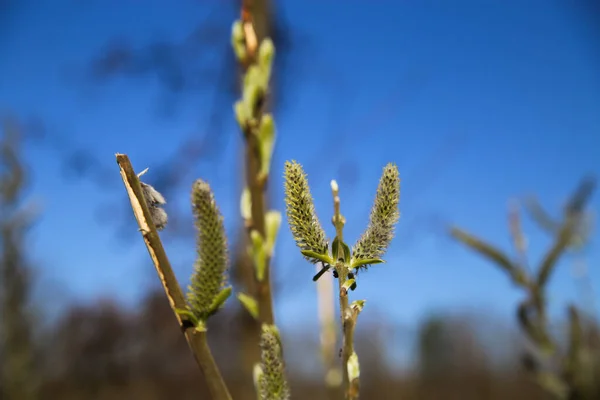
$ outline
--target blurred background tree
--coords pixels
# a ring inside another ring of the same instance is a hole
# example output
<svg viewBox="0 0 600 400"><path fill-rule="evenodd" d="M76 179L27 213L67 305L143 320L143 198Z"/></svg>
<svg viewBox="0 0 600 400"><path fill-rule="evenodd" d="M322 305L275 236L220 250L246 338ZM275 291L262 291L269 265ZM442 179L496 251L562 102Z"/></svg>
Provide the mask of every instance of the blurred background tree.
<svg viewBox="0 0 600 400"><path fill-rule="evenodd" d="M486 11L466 0L450 8L441 2L427 10L416 4L317 5L256 1L257 9L277 46L273 106L282 131L275 152L276 164L289 157L302 157L310 176L326 185L334 176L348 197L348 212L368 201L366 182L386 156L398 159L403 179L402 215L395 243L397 259L360 277L369 289L368 312L380 311L357 334L363 365L363 399L544 399L543 394L519 369L520 342L511 329L487 332L481 325L512 318L509 308L517 294L502 283L502 278L479 268L442 239L444 221L464 218L502 242L506 232L497 228L506 217L499 211L507 197L534 189L545 203L556 204L564 188L590 169L597 171L597 158L590 156L598 126L593 92L597 86L596 77L585 72L600 65L595 38L598 27L596 2L582 2L573 7L538 4L527 14L520 3L492 2ZM241 174L230 174L227 164L241 170L241 149L231 107L238 91L237 69L229 44L230 23L238 16L240 2L191 2L167 9L152 1L133 13L119 12L133 6L65 1L48 4L4 0L0 2L0 49L12 56L1 60L0 103L18 111L22 142L20 164L29 156L34 172L29 180L48 197L50 212L43 215L38 249L21 236L21 256L42 256L46 316L50 320L42 341L28 333L11 336L26 344L1 348L3 371L12 369L8 350L38 355L41 399L197 398L207 394L179 331L174 324L144 253L128 239L136 238L130 213L114 169L112 152L135 149L136 164L150 167L149 180L168 198L172 222L164 235L181 271L190 269L185 249L193 235L186 198L190 179L206 175L216 182L227 213L237 220ZM285 256L287 248L283 237L276 268L277 304L281 304L294 398L326 399L319 362L312 286L306 279L314 272L296 267L296 260ZM216 319L210 341L234 398L247 398L252 382L247 368L257 354L240 309L234 302ZM26 318L13 317L30 307L31 283L12 284L7 276L1 283L24 306L4 308L13 318L2 317L2 330L31 330ZM559 275L552 291L557 303L570 295L569 276ZM455 307L484 309L475 321L449 315ZM594 245L580 255L589 258L589 280L596 282ZM244 272L244 242L239 235L234 266ZM440 311L434 319L420 321L415 315L428 307ZM315 185L316 198L323 198L322 211L331 205L324 186ZM69 276L63 287L47 286L49 277ZM58 316L46 311L63 297L67 298ZM282 194L275 183L269 188L275 208ZM77 90L77 101L64 101L65 87ZM83 200L89 199L96 216L93 227ZM62 93L48 83L59 78ZM116 227L118 247L106 237L113 234ZM62 184L57 185L56 171L64 172ZM392 292L395 300L376 303ZM37 376L24 362L23 373ZM156 21L138 26L132 19ZM107 31L106 26L119 26L122 32ZM118 19L129 18L130 31ZM239 287L244 287L244 274L238 274ZM31 280L31 273L22 273L23 282ZM243 370L237 358L246 354ZM544 238L531 237L535 247ZM152 281L139 278L145 270ZM298 143L311 143L307 152ZM327 34L318 21L324 17ZM25 51L40 58L27 59Z"/></svg>
<svg viewBox="0 0 600 400"><path fill-rule="evenodd" d="M38 398L38 386L40 382L37 359L39 355L37 344L34 337L36 322L31 298L33 274L27 259L28 242L27 233L33 222L34 214L33 204L26 201L24 197L27 179L27 169L23 162L21 151L22 137L18 121L9 115L2 115L0 121L2 132L0 140L0 356L2 367L0 371L0 393L2 398L32 400Z"/></svg>

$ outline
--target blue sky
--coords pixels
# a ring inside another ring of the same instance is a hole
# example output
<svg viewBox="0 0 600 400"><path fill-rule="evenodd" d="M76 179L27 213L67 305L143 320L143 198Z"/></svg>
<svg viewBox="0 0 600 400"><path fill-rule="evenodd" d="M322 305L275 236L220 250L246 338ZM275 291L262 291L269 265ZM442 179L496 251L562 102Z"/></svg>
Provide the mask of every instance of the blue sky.
<svg viewBox="0 0 600 400"><path fill-rule="evenodd" d="M364 228L381 169L389 161L397 162L402 176L401 219L385 265L374 267L362 276L355 296L368 299L365 318L387 315L393 324L413 326L426 312L474 309L510 317L520 294L499 270L444 237L444 224L456 223L509 250L506 222L507 199L534 193L556 214L582 175L600 172L600 40L584 10L566 1L375 1L286 1L281 4L288 26L301 50L289 56L293 66L285 80L286 107L277 115L278 135L272 182L276 208L283 210L281 178L285 159L295 159L305 165L320 218L330 234L331 201L329 180L340 178L343 211L349 221L345 235L352 244ZM128 153L136 169L151 167L146 179L152 184L152 169L176 149L184 135L204 124L215 81L206 80L206 90L184 95L176 114L168 119L156 115L162 92L157 80L117 78L100 85L72 83L78 72L114 38L126 38L138 48L161 36L179 40L222 7L219 19L228 33L230 23L224 1L51 1L21 2L9 16L0 37L0 106L25 117L35 114L70 143L88 150L107 168L114 168L114 181L104 189L83 180L64 178L58 152L41 143L26 148L33 181L31 195L43 204L44 214L31 235L32 256L39 269L40 296L48 307L109 296L132 305L156 279L132 217L130 241L118 244L114 227L98 224L96 212L103 203L127 202L114 161L114 152ZM303 262L284 223L278 240L276 273L294 290L278 303L277 316L284 327L316 321L312 267ZM242 142L232 118L219 134L228 135L218 166L200 166L194 174L211 181L227 221L238 221L236 162ZM551 299L555 312L561 313L565 301L580 299L570 268L573 259L564 259L551 284ZM194 251L187 242L172 240L165 245L183 281L190 274ZM600 285L599 254L593 240L584 253L595 286ZM548 245L548 238L526 223L534 262ZM187 186L168 204L188 212ZM332 136L338 142L343 164L331 145ZM594 197L591 208L598 211L599 197ZM234 233L235 223L228 222L228 230ZM356 176L355 182L339 176Z"/></svg>

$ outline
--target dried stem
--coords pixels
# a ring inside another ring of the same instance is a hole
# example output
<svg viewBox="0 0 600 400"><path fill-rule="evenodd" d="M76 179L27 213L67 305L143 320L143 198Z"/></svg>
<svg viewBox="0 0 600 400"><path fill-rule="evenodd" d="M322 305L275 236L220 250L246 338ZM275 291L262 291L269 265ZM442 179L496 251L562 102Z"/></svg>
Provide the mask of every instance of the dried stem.
<svg viewBox="0 0 600 400"><path fill-rule="evenodd" d="M135 173L127 155L121 154L116 154L116 159L132 208L135 217L138 223L141 233L170 305L181 329L184 334L195 359L204 376L213 400L232 400L229 392L208 346L206 332L200 332L191 324L179 315L176 310L186 308L186 301L181 288L174 274L156 229L150 218L150 213L144 199L138 177Z"/></svg>

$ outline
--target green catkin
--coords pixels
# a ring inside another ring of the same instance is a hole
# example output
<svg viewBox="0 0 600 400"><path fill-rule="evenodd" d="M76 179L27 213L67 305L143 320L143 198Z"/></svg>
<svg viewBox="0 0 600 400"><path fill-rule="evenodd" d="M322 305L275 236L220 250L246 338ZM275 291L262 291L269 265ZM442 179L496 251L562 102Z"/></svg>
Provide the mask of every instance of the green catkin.
<svg viewBox="0 0 600 400"><path fill-rule="evenodd" d="M194 182L192 192L192 208L198 233L197 240L197 257L187 297L190 309L198 319L205 320L211 312L211 306L216 297L226 284L226 270L228 262L227 241L222 216L218 208L209 184L200 179Z"/></svg>
<svg viewBox="0 0 600 400"><path fill-rule="evenodd" d="M292 234L297 245L302 250L309 250L319 254L326 254L328 245L325 233L316 214L313 200L308 182L307 177L300 164L295 161L289 161L285 163L284 181L286 212ZM307 260L313 263L317 263L320 260L305 256Z"/></svg>
<svg viewBox="0 0 600 400"><path fill-rule="evenodd" d="M386 251L394 236L394 228L399 219L400 178L397 166L392 163L388 163L384 168L378 187L374 203L371 211L369 224L367 228L353 247L352 253L354 259L358 260L371 259L379 259Z"/></svg>
<svg viewBox="0 0 600 400"><path fill-rule="evenodd" d="M261 350L261 374L259 380L259 391L260 400L287 400L291 397L289 387L285 378L285 369L280 338L277 329L274 325L263 324L260 344Z"/></svg>

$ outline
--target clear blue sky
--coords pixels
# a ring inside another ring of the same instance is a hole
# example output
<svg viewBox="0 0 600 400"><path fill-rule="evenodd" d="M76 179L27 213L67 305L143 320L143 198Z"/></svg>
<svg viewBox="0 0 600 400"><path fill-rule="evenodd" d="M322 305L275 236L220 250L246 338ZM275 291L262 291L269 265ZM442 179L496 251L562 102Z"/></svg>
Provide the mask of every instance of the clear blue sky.
<svg viewBox="0 0 600 400"><path fill-rule="evenodd" d="M340 137L348 175L358 174L356 183L340 178L343 211L349 218L346 236L353 243L365 225L381 169L389 160L398 163L402 175L401 221L386 263L362 275L356 296L368 299L365 317L387 314L394 324L414 325L423 314L432 310L481 309L509 317L520 295L500 271L443 237L443 223L454 222L510 250L506 226L507 199L535 192L547 208L557 213L582 174L600 171L600 37L591 17L568 1L410 1L283 1L288 26L302 50L290 60L298 66L286 80L287 106L277 117L279 131L272 176L277 208L283 210L281 180L284 159L295 159L306 165L321 220L330 233L331 204L329 180L340 176L338 156L322 148L333 133ZM37 115L70 142L91 151L107 168L114 168L114 182L103 191L93 184L64 178L58 153L42 145L29 146L27 152L34 183L31 192L44 205L44 215L30 238L44 300L48 306L111 296L131 305L156 279L132 218L130 243L117 245L113 227L99 225L94 214L104 201L126 201L114 159L114 152L128 153L137 169L151 167L147 179L152 182L152 168L178 147L182 137L203 123L215 81L205 81L207 91L184 97L178 114L165 120L156 114L162 91L156 80L119 78L100 86L75 84L67 79L96 55L114 38L124 37L139 48L158 36L181 39L225 1L77 1L23 1L3 23L0 42L0 106L24 116ZM282 325L315 320L313 268L303 262L284 223L277 250L277 275L293 278L294 293L280 302L276 313ZM212 183L227 221L238 219L238 203L230 200L237 189L235 177L241 139L231 131L214 133L231 135L218 168L201 167L197 173ZM551 301L558 306L578 296L567 258L552 281ZM193 249L178 242L166 243L183 281L191 270ZM585 253L595 286L600 286L599 254L594 242ZM548 244L546 237L527 224L533 261ZM169 205L188 209L185 190L179 199L170 199ZM597 195L591 207L597 212L600 200ZM233 119L224 129L235 130Z"/></svg>

